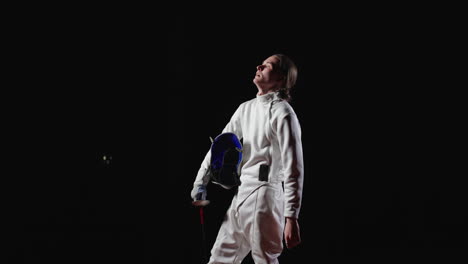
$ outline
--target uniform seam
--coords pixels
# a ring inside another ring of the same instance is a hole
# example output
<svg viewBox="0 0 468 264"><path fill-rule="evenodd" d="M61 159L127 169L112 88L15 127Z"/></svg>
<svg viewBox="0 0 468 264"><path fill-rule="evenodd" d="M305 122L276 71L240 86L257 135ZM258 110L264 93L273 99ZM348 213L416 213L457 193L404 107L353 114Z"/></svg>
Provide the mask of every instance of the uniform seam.
<svg viewBox="0 0 468 264"><path fill-rule="evenodd" d="M256 245L255 236L256 238L255 233L257 229L256 223L257 225L257 218L258 214L257 210L258 198L258 192L261 190L257 190L256 195L255 203L254 208L254 213L255 211L253 222L253 229L251 234L250 235L251 239L251 243L252 245Z"/></svg>

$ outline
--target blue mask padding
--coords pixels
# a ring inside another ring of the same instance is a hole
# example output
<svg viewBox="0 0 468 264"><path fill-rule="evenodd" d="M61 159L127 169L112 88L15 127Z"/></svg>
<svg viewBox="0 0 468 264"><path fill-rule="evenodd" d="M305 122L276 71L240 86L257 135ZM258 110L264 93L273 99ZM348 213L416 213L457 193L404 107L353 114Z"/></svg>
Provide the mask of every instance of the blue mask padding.
<svg viewBox="0 0 468 264"><path fill-rule="evenodd" d="M242 150L242 146L237 136L233 133L223 133L216 137L212 144L211 149L211 166L216 170L220 170L223 166L228 165L233 166L237 169L239 165L242 160L242 152L235 149Z"/></svg>

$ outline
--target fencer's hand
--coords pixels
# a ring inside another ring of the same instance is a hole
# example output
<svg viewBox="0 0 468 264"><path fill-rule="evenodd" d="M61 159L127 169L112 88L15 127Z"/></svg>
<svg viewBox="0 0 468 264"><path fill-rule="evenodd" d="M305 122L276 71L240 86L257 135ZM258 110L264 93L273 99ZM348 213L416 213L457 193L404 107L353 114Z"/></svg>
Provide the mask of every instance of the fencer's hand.
<svg viewBox="0 0 468 264"><path fill-rule="evenodd" d="M284 240L285 238L286 247L289 249L294 247L301 243L300 232L299 224L298 223L297 219L287 217L286 219L286 223L284 233Z"/></svg>
<svg viewBox="0 0 468 264"><path fill-rule="evenodd" d="M194 186L191 192L191 197L194 201L195 199L195 198L198 192L199 186Z"/></svg>
<svg viewBox="0 0 468 264"><path fill-rule="evenodd" d="M206 197L207 190L206 192L206 186L202 185L195 185L192 190L191 192L191 196L193 200L195 200L198 193L200 192L204 192Z"/></svg>

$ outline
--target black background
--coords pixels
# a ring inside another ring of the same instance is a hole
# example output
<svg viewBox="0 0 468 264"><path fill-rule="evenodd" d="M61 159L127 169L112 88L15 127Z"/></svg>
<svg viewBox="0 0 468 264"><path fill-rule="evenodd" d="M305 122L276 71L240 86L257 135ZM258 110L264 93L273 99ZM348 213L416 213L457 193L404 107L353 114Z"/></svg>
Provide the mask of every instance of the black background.
<svg viewBox="0 0 468 264"><path fill-rule="evenodd" d="M190 193L195 176L210 144L209 138L219 134L239 104L254 97L257 91L252 82L256 66L273 53L285 53L297 63L299 74L291 103L299 118L302 128L305 168L303 204L299 220L303 243L296 248L284 251L280 263L308 263L324 258L363 258L461 256L466 248L466 194L460 179L465 175L456 168L463 160L457 152L461 126L455 117L460 105L448 102L457 95L442 92L452 84L444 67L443 32L434 21L401 13L398 17L380 11L373 14L336 10L315 10L306 15L295 9L278 15L267 12L237 12L176 13L164 16L101 9L95 12L40 17L36 20L12 20L8 73L11 79L2 97L4 130L3 173L5 236L9 263L202 263L202 239L197 208L191 206ZM205 210L207 248L211 248L232 194L209 184L208 197L212 202ZM110 156L109 164L102 158Z"/></svg>

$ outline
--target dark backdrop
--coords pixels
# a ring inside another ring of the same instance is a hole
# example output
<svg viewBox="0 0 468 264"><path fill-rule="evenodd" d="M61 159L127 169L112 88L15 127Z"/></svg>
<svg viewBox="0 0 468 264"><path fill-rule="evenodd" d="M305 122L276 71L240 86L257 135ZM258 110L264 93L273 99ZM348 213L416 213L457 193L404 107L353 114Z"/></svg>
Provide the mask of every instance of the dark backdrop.
<svg viewBox="0 0 468 264"><path fill-rule="evenodd" d="M323 258L354 257L376 259L390 257L430 257L438 255L460 255L466 247L466 214L463 206L466 195L459 180L463 175L454 168L462 159L449 148L458 142L455 137L460 126L450 114L458 111L440 91L448 82L435 48L434 25L404 16L397 20L383 13L356 15L315 11L305 16L296 10L278 19L270 14L225 14L221 12L198 15L178 13L159 19L134 13L130 16L95 14L92 19L63 17L35 24L19 25L28 33L11 41L14 59L10 68L16 81L5 95L5 157L4 161L6 234L10 263L202 263L202 240L198 211L190 205L190 193L195 176L210 144L209 138L219 134L239 104L254 97L257 91L252 82L256 65L274 53L286 53L297 63L299 74L292 103L302 127L305 168L303 204L299 220L303 243L293 250L284 250L280 263L308 263ZM205 209L207 247L211 248L232 193L209 184L207 192L212 203Z"/></svg>

